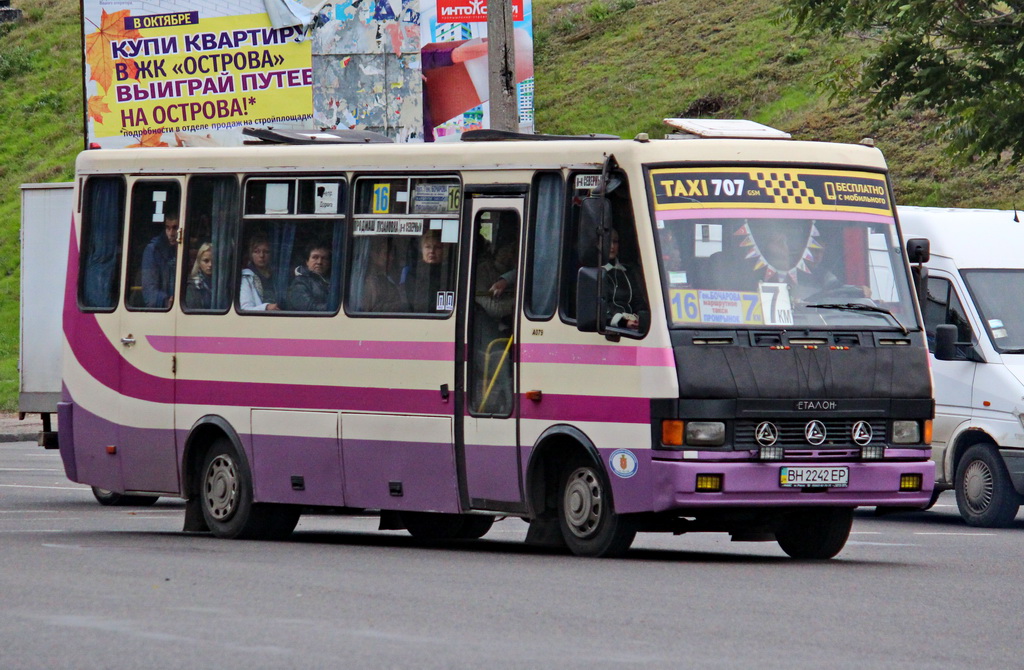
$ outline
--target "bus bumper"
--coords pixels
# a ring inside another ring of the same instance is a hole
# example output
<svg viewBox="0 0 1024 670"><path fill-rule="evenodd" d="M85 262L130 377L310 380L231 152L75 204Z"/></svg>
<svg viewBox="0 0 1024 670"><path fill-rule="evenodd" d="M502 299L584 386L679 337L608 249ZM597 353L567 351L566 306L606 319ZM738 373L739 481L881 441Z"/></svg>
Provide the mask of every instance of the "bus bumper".
<svg viewBox="0 0 1024 670"><path fill-rule="evenodd" d="M872 506L923 508L930 502L934 483L934 463L930 461L887 461L846 463L777 461L773 462L729 461L652 461L655 493L654 511L712 507L793 506ZM848 484L841 487L790 488L781 485L781 468L794 466L809 467L848 467ZM721 475L721 491L697 491L697 475ZM919 490L901 491L901 481L905 475L919 475Z"/></svg>

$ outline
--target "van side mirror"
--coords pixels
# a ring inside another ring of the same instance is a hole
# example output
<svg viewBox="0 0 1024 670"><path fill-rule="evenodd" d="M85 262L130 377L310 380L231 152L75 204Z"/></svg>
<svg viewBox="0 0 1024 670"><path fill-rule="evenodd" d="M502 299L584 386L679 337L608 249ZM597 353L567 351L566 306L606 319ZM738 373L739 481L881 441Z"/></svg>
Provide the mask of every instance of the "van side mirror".
<svg viewBox="0 0 1024 670"><path fill-rule="evenodd" d="M951 324L943 324L936 327L935 343L934 354L936 359L944 361L956 360L957 356L957 348L958 330L956 326Z"/></svg>
<svg viewBox="0 0 1024 670"><path fill-rule="evenodd" d="M908 240L906 244L907 252L907 256L910 263L924 263L930 261L930 241L926 238L914 238Z"/></svg>
<svg viewBox="0 0 1024 670"><path fill-rule="evenodd" d="M583 332L603 332L605 324L601 323L604 317L601 287L603 286L605 270L599 267L583 267L579 268L576 293L576 317L577 329Z"/></svg>
<svg viewBox="0 0 1024 670"><path fill-rule="evenodd" d="M577 253L581 266L588 267L602 265L608 257L610 246L610 236L612 217L612 209L610 201L606 197L596 196L587 196L581 203L580 223L577 238Z"/></svg>

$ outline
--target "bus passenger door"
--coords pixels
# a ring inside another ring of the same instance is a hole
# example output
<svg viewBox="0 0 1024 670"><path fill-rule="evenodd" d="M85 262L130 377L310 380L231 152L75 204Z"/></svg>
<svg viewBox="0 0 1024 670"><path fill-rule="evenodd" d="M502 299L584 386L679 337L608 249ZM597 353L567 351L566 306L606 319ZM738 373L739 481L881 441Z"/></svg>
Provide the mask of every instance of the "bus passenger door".
<svg viewBox="0 0 1024 670"><path fill-rule="evenodd" d="M455 410L462 430L456 430L457 452L464 477L464 490L472 509L515 510L523 501L520 477L518 438L518 335L516 331L520 246L524 205L523 197L490 197L466 195L472 229L469 258L461 285L468 287L459 331L464 334L465 354L460 374L462 407Z"/></svg>
<svg viewBox="0 0 1024 670"><path fill-rule="evenodd" d="M176 297L176 269L178 254L180 187L176 180L137 180L131 186L127 273L125 279L124 308L121 312L120 329L115 345L120 351L120 406L118 451L122 466L122 481L126 491L179 493L174 422L174 339L176 328L172 307Z"/></svg>

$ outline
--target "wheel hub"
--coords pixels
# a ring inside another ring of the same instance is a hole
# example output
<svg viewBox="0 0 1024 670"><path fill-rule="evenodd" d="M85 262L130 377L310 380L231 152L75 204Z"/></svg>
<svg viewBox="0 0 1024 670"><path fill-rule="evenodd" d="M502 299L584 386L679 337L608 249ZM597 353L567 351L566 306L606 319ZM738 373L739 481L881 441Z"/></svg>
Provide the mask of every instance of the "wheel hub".
<svg viewBox="0 0 1024 670"><path fill-rule="evenodd" d="M979 460L975 460L969 464L964 473L963 482L964 496L968 506L974 513L982 513L988 508L992 501L994 489L993 475L987 464Z"/></svg>
<svg viewBox="0 0 1024 670"><path fill-rule="evenodd" d="M573 472L568 481L565 489L563 505L567 524L572 533L577 537L586 538L594 533L601 520L603 509L603 494L600 481L595 473L590 468L579 468Z"/></svg>
<svg viewBox="0 0 1024 670"><path fill-rule="evenodd" d="M208 510L216 520L221 521L228 519L234 514L237 505L238 495L238 477L234 462L222 454L214 459L209 466L205 480L204 487L205 498Z"/></svg>

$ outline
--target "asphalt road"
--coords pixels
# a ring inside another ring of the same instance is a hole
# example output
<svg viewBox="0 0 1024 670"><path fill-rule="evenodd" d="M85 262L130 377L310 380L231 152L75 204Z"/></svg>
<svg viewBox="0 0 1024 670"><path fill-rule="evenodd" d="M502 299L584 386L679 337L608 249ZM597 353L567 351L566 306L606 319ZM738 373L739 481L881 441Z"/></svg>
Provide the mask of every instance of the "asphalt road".
<svg viewBox="0 0 1024 670"><path fill-rule="evenodd" d="M640 536L625 560L586 560L524 547L526 525L518 519L501 520L482 541L440 546L419 545L403 532L376 532L376 520L360 517L304 516L291 542L273 543L219 540L206 535L182 533L183 504L167 500L149 508L102 508L86 488L65 480L58 455L25 442L0 445L0 668L634 668L1024 668L1024 644L1018 622L1024 588L1024 513L1010 530L971 529L961 522L948 492L933 511L878 518L869 509L858 512L851 539L838 558L822 563L789 560L775 543L732 543L722 535Z"/></svg>

